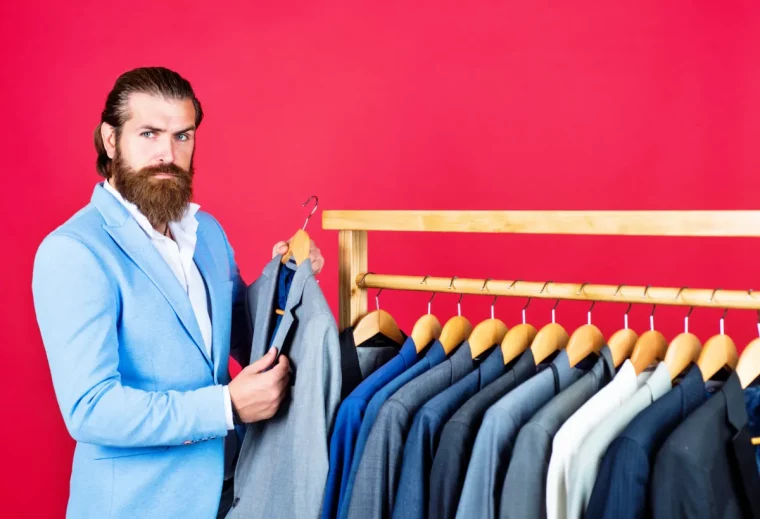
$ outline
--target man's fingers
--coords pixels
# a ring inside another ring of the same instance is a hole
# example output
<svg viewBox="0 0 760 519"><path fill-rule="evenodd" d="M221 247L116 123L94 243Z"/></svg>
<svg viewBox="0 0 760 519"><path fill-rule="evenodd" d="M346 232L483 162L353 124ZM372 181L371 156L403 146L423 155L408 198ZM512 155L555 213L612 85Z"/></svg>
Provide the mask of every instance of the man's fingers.
<svg viewBox="0 0 760 519"><path fill-rule="evenodd" d="M276 348L270 348L266 354L245 368L245 370L251 371L255 373L259 373L263 371L273 364L276 356Z"/></svg>
<svg viewBox="0 0 760 519"><path fill-rule="evenodd" d="M289 247L287 242L285 241L279 241L274 245L272 255L273 257L279 254L285 254L288 250Z"/></svg>

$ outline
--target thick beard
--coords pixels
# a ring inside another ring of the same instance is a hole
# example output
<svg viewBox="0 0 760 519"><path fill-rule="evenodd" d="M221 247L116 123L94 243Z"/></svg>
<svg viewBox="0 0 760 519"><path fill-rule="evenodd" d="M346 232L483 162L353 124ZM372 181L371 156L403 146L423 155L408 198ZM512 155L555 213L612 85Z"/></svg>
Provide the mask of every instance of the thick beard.
<svg viewBox="0 0 760 519"><path fill-rule="evenodd" d="M192 182L194 171L192 159L189 170L185 170L174 164L163 164L155 166L148 166L137 171L128 166L124 161L117 147L115 156L111 165L111 170L114 186L124 198L135 205L154 227L176 221L182 218L189 203L192 199ZM154 176L160 173L173 175L172 179L155 179Z"/></svg>

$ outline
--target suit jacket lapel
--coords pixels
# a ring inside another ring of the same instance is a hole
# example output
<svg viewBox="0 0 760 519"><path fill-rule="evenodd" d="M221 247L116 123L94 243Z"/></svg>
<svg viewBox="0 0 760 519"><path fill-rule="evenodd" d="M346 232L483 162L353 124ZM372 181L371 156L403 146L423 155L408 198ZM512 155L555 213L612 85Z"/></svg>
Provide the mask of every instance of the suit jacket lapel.
<svg viewBox="0 0 760 519"><path fill-rule="evenodd" d="M271 328L272 316L274 312L274 305L275 289L278 279L278 265L275 264L275 258L266 265L262 273L262 276L259 282L263 285L257 290L253 290L253 284L248 292L247 297L255 297L258 299L252 307L255 307L254 326L252 349L252 362L254 359L254 355L261 356L265 354L269 348L269 343L268 339Z"/></svg>
<svg viewBox="0 0 760 519"><path fill-rule="evenodd" d="M281 351L284 343L289 331L296 319L294 313L296 309L300 304L305 284L308 277L311 273L311 262L305 260L302 264L296 267L296 271L289 288L283 315L275 336L271 345ZM281 256L278 255L275 259L279 263ZM293 268L290 266L283 266L280 268Z"/></svg>
<svg viewBox="0 0 760 519"><path fill-rule="evenodd" d="M174 310L187 332L191 336L210 368L211 361L203 344L203 339L188 296L174 274L139 225L116 199L99 184L93 196L93 203L101 211L106 221L104 228L120 247L156 286Z"/></svg>

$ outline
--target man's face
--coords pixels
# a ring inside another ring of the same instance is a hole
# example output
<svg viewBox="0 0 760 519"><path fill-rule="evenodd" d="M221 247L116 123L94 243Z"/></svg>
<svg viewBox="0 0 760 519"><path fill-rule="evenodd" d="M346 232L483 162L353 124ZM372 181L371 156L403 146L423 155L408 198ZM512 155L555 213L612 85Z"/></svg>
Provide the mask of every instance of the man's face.
<svg viewBox="0 0 760 519"><path fill-rule="evenodd" d="M113 160L111 172L114 185L124 198L135 204L153 225L179 220L192 197L193 157L195 141L195 109L190 99L179 101L143 94L131 94L128 104L129 110L127 119L123 125L118 139L110 126L105 131L110 139L104 138L106 148Z"/></svg>

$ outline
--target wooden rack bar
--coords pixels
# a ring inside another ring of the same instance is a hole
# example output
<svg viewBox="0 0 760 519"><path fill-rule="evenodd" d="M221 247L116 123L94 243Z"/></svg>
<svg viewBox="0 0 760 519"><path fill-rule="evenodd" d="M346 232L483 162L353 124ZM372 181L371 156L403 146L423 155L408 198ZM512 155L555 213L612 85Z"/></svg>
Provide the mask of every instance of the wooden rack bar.
<svg viewBox="0 0 760 519"><path fill-rule="evenodd" d="M331 230L494 233L537 234L660 236L743 237L760 237L760 211L740 211L736 210L720 211L341 211L323 211L323 228Z"/></svg>
<svg viewBox="0 0 760 519"><path fill-rule="evenodd" d="M365 289L369 288L494 296L534 298L606 302L704 307L760 310L760 295L747 291L658 287L569 283L541 282L506 280L492 280L457 278L452 282L452 278L418 276L388 275L368 273L360 273L355 278L356 285Z"/></svg>
<svg viewBox="0 0 760 519"><path fill-rule="evenodd" d="M370 274L360 283L368 267L368 231L502 233L525 234L714 237L760 237L760 211L518 211L323 211L322 219L323 229L339 231L340 256L339 275L339 327L342 331L367 312L367 288L380 288L492 295L632 303L749 309L760 309L760 299L748 291L722 290L651 287L644 296L646 286L585 285L579 294L580 284L552 283L545 287L543 282L519 282L512 286L512 281L488 281L487 290L481 290L485 280L457 279L450 289L450 278L428 278L424 284L420 284L422 277L396 276Z"/></svg>

